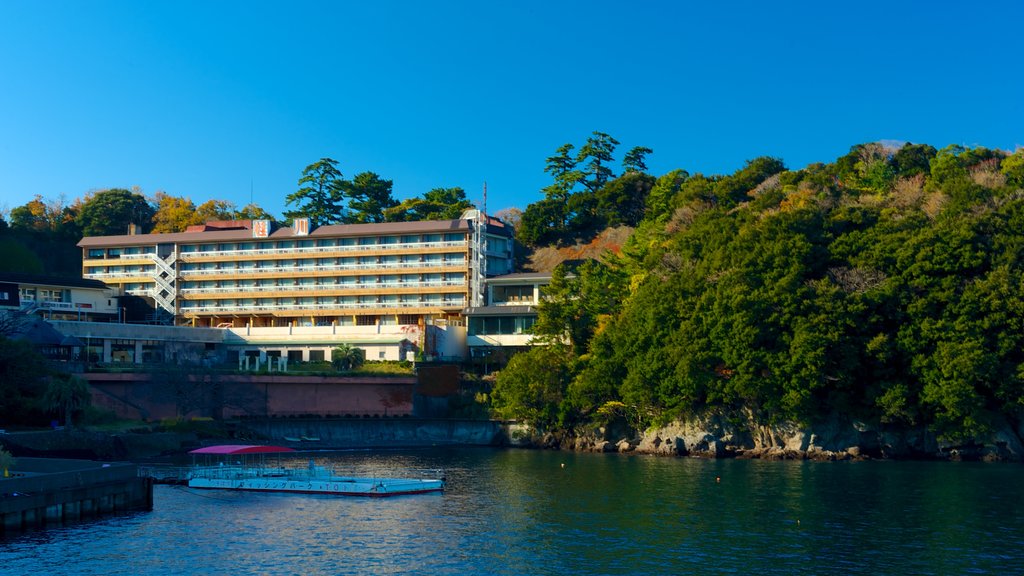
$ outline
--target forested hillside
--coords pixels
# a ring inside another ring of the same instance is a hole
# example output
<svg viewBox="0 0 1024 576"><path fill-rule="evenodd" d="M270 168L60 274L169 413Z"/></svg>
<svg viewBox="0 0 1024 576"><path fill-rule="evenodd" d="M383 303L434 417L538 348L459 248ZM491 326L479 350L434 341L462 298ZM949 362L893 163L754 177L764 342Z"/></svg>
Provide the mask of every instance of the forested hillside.
<svg viewBox="0 0 1024 576"><path fill-rule="evenodd" d="M624 415L639 429L716 407L762 425L785 421L808 422L835 412L873 424L928 426L941 437L953 439L982 434L1007 420L1016 424L1024 408L1024 293L1024 152L906 144L898 148L864 143L834 162L788 171L779 159L760 157L728 176L707 176L678 170L662 176L629 200L627 215L641 214L636 229L620 255L585 264L570 275L557 270L534 331L548 344L515 356L499 376L491 398L498 415L522 419L548 431ZM524 212L524 226L537 220L525 217L539 209L533 204ZM627 217L605 217L607 223L628 221ZM594 198L614 197L599 187Z"/></svg>

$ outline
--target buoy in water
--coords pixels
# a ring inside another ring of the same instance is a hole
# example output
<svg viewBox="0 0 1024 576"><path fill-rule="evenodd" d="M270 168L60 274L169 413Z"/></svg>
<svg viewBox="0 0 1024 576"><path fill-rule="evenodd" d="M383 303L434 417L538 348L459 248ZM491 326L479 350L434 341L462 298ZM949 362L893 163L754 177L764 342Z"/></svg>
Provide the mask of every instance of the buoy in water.
<svg viewBox="0 0 1024 576"><path fill-rule="evenodd" d="M563 463L561 463L561 468L565 468L565 464Z"/></svg>

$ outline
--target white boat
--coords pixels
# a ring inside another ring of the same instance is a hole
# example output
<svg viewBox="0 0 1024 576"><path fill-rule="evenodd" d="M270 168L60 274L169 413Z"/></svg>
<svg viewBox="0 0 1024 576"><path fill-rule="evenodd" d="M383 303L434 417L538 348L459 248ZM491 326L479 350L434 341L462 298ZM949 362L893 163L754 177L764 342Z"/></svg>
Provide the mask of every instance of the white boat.
<svg viewBox="0 0 1024 576"><path fill-rule="evenodd" d="M418 494L443 491L446 481L439 475L435 478L382 478L358 477L339 475L332 470L314 465L312 459L306 468L291 468L282 466L280 455L295 452L292 448L276 446L238 445L221 445L202 448L190 452L193 456L193 465L189 472L188 487L200 489L216 489L380 497L397 495Z"/></svg>

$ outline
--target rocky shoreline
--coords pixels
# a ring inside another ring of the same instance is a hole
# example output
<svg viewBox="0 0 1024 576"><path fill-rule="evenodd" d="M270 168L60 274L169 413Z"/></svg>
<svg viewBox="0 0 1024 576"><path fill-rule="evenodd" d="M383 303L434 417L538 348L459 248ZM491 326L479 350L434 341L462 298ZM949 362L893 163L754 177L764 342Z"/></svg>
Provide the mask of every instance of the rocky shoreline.
<svg viewBox="0 0 1024 576"><path fill-rule="evenodd" d="M754 426L720 414L715 414L650 429L638 435L622 423L590 429L541 433L522 425L510 425L508 436L510 445L546 449L560 449L585 452L617 452L679 457L835 461L879 459L1008 462L1024 462L1024 432L1005 422L988 436L960 442L943 441L926 428L872 427L860 422L832 417L812 425L789 423L773 426Z"/></svg>

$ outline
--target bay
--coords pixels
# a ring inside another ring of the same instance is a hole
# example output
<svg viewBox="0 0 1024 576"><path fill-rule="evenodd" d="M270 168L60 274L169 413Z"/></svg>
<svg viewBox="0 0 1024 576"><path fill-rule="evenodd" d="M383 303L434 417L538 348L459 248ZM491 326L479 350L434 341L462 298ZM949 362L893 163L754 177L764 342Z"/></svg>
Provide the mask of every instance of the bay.
<svg viewBox="0 0 1024 576"><path fill-rule="evenodd" d="M768 574L1024 574L1024 468L1016 464L925 462L785 462L679 459L632 455L465 448L439 448L414 451L322 453L311 455L317 462L368 475L388 475L406 469L444 469L449 483L446 493L377 499L191 490L182 487L156 486L153 512L133 513L0 539L0 574Z"/></svg>

